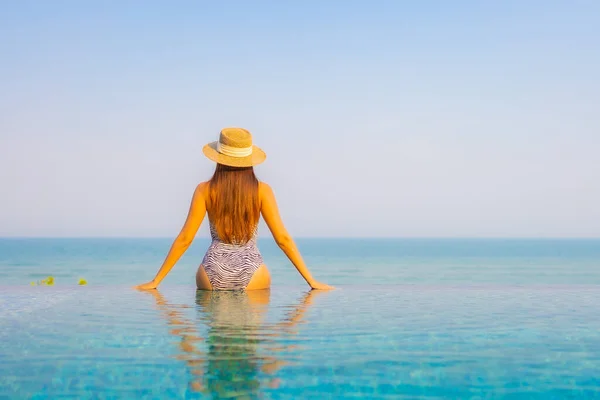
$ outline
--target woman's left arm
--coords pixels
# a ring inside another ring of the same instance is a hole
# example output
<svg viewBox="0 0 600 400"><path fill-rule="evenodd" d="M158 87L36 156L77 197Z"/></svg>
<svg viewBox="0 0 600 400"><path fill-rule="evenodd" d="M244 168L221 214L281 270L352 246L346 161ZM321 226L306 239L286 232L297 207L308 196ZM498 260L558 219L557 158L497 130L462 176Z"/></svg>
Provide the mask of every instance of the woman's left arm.
<svg viewBox="0 0 600 400"><path fill-rule="evenodd" d="M187 218L183 227L179 234L174 241L169 251L167 256L157 274L152 281L136 286L137 289L155 289L166 276L180 258L190 246L206 214L206 205L204 191L206 182L198 185L194 193L191 203Z"/></svg>

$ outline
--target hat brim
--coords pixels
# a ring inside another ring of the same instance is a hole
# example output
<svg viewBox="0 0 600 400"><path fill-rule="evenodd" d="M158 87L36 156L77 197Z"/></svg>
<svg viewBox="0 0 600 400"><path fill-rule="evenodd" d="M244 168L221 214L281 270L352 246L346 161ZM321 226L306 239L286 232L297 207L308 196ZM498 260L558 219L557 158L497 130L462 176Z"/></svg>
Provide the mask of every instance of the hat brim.
<svg viewBox="0 0 600 400"><path fill-rule="evenodd" d="M206 157L215 162L224 165L236 167L246 167L255 166L265 161L266 155L264 151L257 146L253 145L252 154L246 157L233 157L222 154L217 151L217 141L208 144L203 147L203 152Z"/></svg>

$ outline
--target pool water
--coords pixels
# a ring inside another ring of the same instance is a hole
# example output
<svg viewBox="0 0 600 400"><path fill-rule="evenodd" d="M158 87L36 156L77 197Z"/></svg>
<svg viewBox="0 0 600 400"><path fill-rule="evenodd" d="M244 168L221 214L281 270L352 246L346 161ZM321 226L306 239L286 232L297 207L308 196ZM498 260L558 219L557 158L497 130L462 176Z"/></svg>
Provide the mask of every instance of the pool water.
<svg viewBox="0 0 600 400"><path fill-rule="evenodd" d="M187 398L242 399L355 398L386 399L600 399L600 290L595 247L584 252L530 249L512 257L493 246L470 259L468 251L455 250L450 269L448 251L442 251L438 259L425 251L397 262L406 265L402 274L415 276L414 283L398 283L394 271L399 267L388 261L395 258L384 250L360 259L360 265L373 265L370 279L334 278L342 268L330 267L348 261L347 268L354 268L346 253L326 255L330 269L323 280L339 287L331 292L310 291L292 278L282 279L278 270L284 266L273 262L274 285L270 291L244 292L197 292L192 284L169 280L156 291L138 292L130 287L140 279L136 274L125 274L127 283L113 284L98 271L88 286L76 286L78 245L61 249L61 262L71 269L59 269L55 286L28 286L33 268L30 262L17 265L18 253L5 258L0 268L22 278L23 284L0 285L0 399L49 398L97 399L183 399ZM446 271L446 276L464 277L464 270L505 263L515 276L494 271L474 276L473 280L430 278L430 270ZM99 261L112 277L124 256L118 253ZM540 264L553 266L535 283L531 270L541 269ZM307 260L319 258L319 249L307 250ZM427 276L418 274L426 264ZM44 254L46 266L53 259ZM588 283L578 281L586 274ZM385 261L390 265L383 275Z"/></svg>
<svg viewBox="0 0 600 400"><path fill-rule="evenodd" d="M218 293L196 292L193 286L174 286L154 292L135 292L126 287L34 287L27 291L3 288L0 336L0 397L15 398L222 398L348 398L361 395L370 398L582 398L600 397L600 291L594 286L527 287L493 286L454 287L397 285L376 287L349 287L330 292L308 292L298 287L284 287L258 293Z"/></svg>

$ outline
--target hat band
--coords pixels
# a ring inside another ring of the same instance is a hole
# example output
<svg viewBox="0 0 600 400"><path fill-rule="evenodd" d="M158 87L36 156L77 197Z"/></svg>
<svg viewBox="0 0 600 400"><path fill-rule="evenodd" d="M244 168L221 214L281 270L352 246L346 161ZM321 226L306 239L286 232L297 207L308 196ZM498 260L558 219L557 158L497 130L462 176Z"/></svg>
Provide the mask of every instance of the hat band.
<svg viewBox="0 0 600 400"><path fill-rule="evenodd" d="M241 148L222 144L221 142L217 142L217 151L222 154L228 156L239 158L246 157L252 155L253 146Z"/></svg>

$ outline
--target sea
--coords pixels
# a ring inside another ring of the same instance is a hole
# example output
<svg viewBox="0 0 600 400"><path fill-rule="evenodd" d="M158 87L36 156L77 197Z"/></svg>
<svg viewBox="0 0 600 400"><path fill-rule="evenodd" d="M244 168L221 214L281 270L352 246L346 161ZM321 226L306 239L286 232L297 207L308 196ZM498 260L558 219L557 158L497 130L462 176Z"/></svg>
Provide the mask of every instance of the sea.
<svg viewBox="0 0 600 400"><path fill-rule="evenodd" d="M126 238L0 238L0 399L356 399L600 399L600 239L365 239L300 238L295 241L315 279L336 287L334 291L312 291L271 239L259 239L259 246L272 276L272 289L253 292L197 292L194 277L210 239L198 238L156 291L136 291L133 286L153 279L169 249L172 239Z"/></svg>

